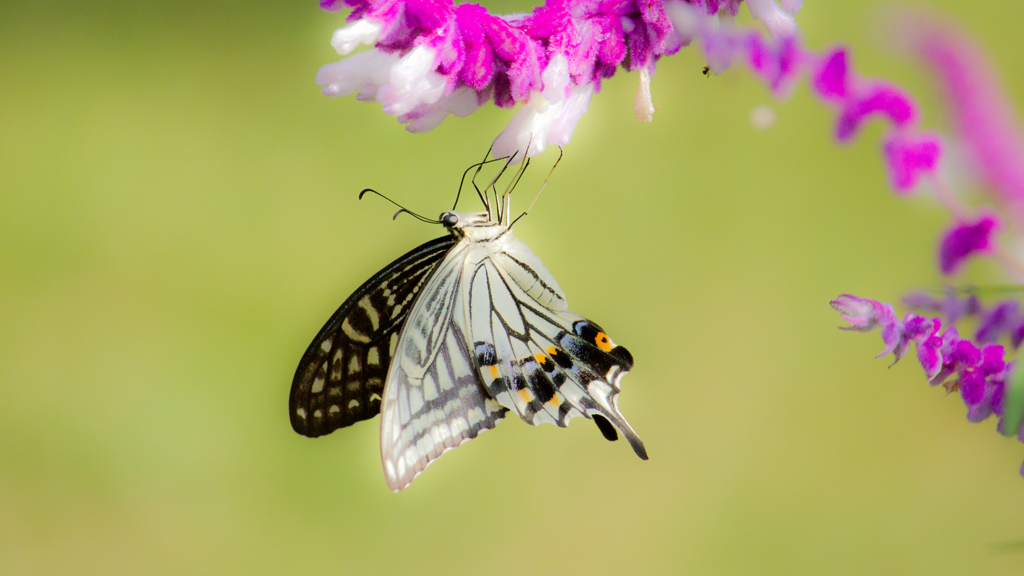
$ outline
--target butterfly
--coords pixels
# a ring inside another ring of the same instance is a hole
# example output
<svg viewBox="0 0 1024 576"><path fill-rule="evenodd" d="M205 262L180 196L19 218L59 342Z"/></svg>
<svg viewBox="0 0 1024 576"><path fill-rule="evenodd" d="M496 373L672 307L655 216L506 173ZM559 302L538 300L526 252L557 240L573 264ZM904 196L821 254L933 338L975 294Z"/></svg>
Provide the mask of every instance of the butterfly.
<svg viewBox="0 0 1024 576"><path fill-rule="evenodd" d="M599 325L568 310L565 293L537 256L513 234L508 218L511 190L494 202L500 208L494 218L485 188L481 195L486 212L443 212L438 220L448 233L409 251L365 282L337 310L309 345L296 370L290 393L289 414L293 429L304 436L317 437L380 414L380 447L385 478L390 489L400 491L445 452L496 426L510 411L532 426L550 422L564 428L576 416L594 420L606 439L616 440L620 432L641 459L647 460L646 447L616 407L622 377L634 366L629 350L616 344Z"/></svg>

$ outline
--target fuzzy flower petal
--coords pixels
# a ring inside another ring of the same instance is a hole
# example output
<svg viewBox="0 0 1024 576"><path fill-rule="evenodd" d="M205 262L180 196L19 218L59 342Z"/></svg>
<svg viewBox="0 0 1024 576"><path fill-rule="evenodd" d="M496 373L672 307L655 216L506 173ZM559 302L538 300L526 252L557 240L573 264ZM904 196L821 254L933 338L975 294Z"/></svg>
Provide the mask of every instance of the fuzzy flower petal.
<svg viewBox="0 0 1024 576"><path fill-rule="evenodd" d="M939 253L940 268L943 273L948 275L956 272L967 257L980 252L990 252L993 248L992 235L999 227L999 223L995 216L987 215L972 224L958 224L946 232L940 244Z"/></svg>

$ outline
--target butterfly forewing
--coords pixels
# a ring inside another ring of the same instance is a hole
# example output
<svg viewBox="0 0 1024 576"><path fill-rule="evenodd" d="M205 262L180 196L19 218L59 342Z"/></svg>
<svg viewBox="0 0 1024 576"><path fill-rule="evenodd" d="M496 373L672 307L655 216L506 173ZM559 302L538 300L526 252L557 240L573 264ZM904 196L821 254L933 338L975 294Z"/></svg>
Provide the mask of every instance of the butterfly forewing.
<svg viewBox="0 0 1024 576"><path fill-rule="evenodd" d="M457 239L450 235L426 243L404 255L372 277L350 296L327 322L305 352L296 371L291 389L289 406L290 420L295 431L306 436L315 437L372 417L380 412L385 382L399 333L415 303L418 294Z"/></svg>

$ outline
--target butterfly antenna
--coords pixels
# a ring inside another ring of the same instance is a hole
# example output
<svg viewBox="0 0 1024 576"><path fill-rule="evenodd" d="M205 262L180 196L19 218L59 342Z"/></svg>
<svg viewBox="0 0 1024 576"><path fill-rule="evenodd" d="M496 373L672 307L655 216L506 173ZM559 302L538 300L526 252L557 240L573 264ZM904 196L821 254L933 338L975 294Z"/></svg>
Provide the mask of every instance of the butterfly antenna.
<svg viewBox="0 0 1024 576"><path fill-rule="evenodd" d="M514 189L518 186L519 182L530 164L532 159L527 157L521 163L516 173L511 181L502 197L504 201L504 208L502 212L502 217L506 223L511 213L511 195Z"/></svg>
<svg viewBox="0 0 1024 576"><path fill-rule="evenodd" d="M504 207L499 216L499 221L503 223L508 221L511 213L511 194L518 184L529 165L531 159L528 155L530 149L532 145L532 134L531 132L527 146L524 152L524 156L516 173L510 181L505 191L502 195L502 202L498 205Z"/></svg>
<svg viewBox="0 0 1024 576"><path fill-rule="evenodd" d="M367 188L361 191L358 197L361 200L366 193L373 193L398 207L400 209L393 215L393 220L397 218L400 213L407 213L421 221L429 223L440 223L440 220L427 218L404 207L388 197L375 190Z"/></svg>
<svg viewBox="0 0 1024 576"><path fill-rule="evenodd" d="M506 160L504 165L498 173L487 186L485 186L481 195L487 210L489 219L492 219L492 214L490 202L487 199L487 194L488 190L492 190L495 198L495 208L499 211L498 218L500 222L500 209L501 207L496 190L495 184L503 175L518 153L515 153L511 156L502 158Z"/></svg>
<svg viewBox="0 0 1024 576"><path fill-rule="evenodd" d="M488 161L487 157L492 152L489 148L483 161L471 165L464 173L460 181L459 190L454 204L452 210L457 206L465 180L470 171L475 168L476 170L471 180L471 182L483 204L489 209L488 201L479 188L476 183L477 176L485 165L503 160L507 157L493 158Z"/></svg>
<svg viewBox="0 0 1024 576"><path fill-rule="evenodd" d="M559 156L550 171L540 189L528 208L511 223L508 227L511 229L519 220L530 212L544 190L549 180L555 169L561 160L563 155L563 151L561 147L559 147Z"/></svg>

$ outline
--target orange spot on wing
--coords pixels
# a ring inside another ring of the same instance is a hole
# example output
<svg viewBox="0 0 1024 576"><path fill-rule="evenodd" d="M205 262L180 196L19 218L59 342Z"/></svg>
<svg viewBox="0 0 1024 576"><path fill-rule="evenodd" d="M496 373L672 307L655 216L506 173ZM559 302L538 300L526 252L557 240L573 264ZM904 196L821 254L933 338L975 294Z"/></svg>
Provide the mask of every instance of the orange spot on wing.
<svg viewBox="0 0 1024 576"><path fill-rule="evenodd" d="M612 350L613 346L611 341L607 335L603 332L599 332L595 337L595 343L601 350L608 351Z"/></svg>
<svg viewBox="0 0 1024 576"><path fill-rule="evenodd" d="M528 403L533 400L533 395L531 391L527 388L522 388L518 393L520 397L524 402Z"/></svg>
<svg viewBox="0 0 1024 576"><path fill-rule="evenodd" d="M497 365L493 365L485 367L489 370L490 375L493 379L497 379L499 375L499 371Z"/></svg>

